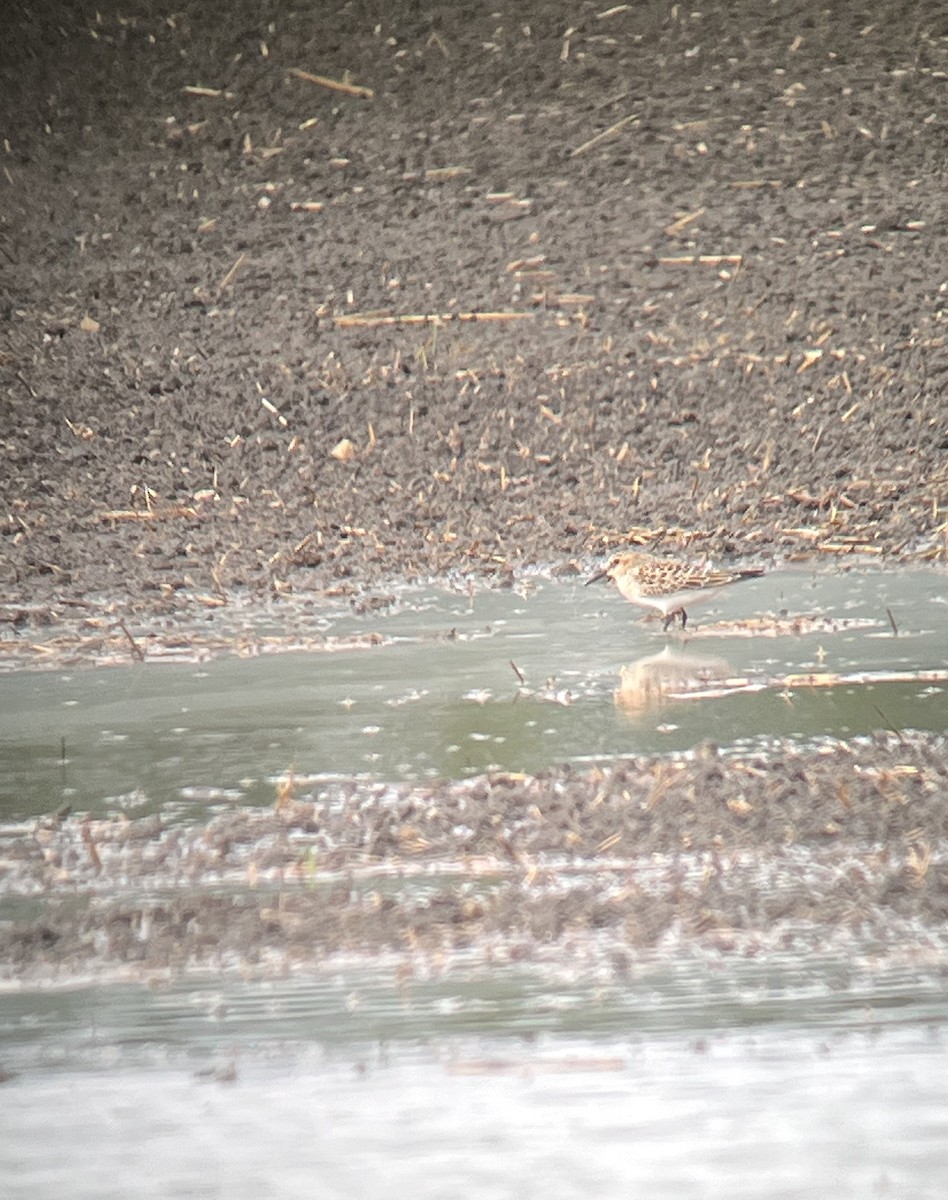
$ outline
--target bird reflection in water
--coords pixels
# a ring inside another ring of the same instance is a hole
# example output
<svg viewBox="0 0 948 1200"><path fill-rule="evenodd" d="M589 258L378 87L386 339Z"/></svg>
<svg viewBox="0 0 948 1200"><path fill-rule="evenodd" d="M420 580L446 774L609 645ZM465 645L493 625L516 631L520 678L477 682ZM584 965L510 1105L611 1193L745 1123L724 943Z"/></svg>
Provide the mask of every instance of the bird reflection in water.
<svg viewBox="0 0 948 1200"><path fill-rule="evenodd" d="M711 692L718 694L721 684L731 676L731 667L724 658L687 653L667 644L660 653L644 657L619 669L619 685L614 692L614 701L617 708L632 717L662 706L670 701L705 695Z"/></svg>

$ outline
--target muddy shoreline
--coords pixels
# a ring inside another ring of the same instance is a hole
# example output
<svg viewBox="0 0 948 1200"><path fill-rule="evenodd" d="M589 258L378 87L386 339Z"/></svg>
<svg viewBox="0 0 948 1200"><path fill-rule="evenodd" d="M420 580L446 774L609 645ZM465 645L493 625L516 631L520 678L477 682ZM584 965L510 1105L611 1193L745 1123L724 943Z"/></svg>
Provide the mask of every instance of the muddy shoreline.
<svg viewBox="0 0 948 1200"><path fill-rule="evenodd" d="M627 544L767 564L808 556L948 559L947 153L941 112L948 59L944 6L928 0L905 12L803 2L777 14L769 4L526 5L506 12L460 6L185 4L167 21L151 6L46 2L11 14L0 51L0 236L2 460L0 475L0 634L9 648L66 623L73 638L135 644L122 621L173 622L251 599L345 596L370 608L395 581L462 576L478 587L511 586L528 566L575 573ZM223 813L188 831L132 820L43 822L4 834L0 895L37 901L42 913L0 925L0 974L25 986L89 969L282 969L345 949L433 953L475 943L517 953L608 932L621 955L703 938L742 954L791 928L866 929L944 958L946 794L943 742L909 735L817 751L782 749L750 766L715 755L621 765L602 779L557 768L542 777L365 796L365 808L293 796L279 812ZM498 885L446 886L435 904L339 882L371 866L467 864L485 860ZM651 893L635 879L650 854L672 857ZM580 886L556 893L575 861L590 869ZM802 845L809 865L786 863Z"/></svg>
<svg viewBox="0 0 948 1200"><path fill-rule="evenodd" d="M780 17L753 1L690 12L647 4L600 11L561 3L499 16L441 6L374 13L360 5L306 12L279 5L185 5L179 20L164 22L146 6L101 10L49 1L12 16L0 60L0 117L7 136L0 230L5 336L0 371L5 417L0 578L8 624L100 594L120 597L125 611L163 613L226 600L238 586L264 596L465 572L504 584L523 564L585 562L619 546L643 542L759 561L801 553L946 554L946 506L945 153L937 123L946 59L941 6L921 3L908 23L894 9L865 26L858 6L802 4ZM355 84L348 92L308 82L299 70ZM84 52L63 59L64 36Z"/></svg>

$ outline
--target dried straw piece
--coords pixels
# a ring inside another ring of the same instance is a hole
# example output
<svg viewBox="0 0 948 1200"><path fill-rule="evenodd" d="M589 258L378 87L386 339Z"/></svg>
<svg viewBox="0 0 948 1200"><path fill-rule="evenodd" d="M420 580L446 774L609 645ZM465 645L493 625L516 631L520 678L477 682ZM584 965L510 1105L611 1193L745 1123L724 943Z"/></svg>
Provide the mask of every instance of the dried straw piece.
<svg viewBox="0 0 948 1200"><path fill-rule="evenodd" d="M234 99L234 94L225 90L195 85L186 85L180 90L187 94L200 97Z"/></svg>
<svg viewBox="0 0 948 1200"><path fill-rule="evenodd" d="M687 213L674 222L665 227L664 232L667 236L672 237L680 233L690 224L697 220L706 213L706 207L701 207L694 211Z"/></svg>
<svg viewBox="0 0 948 1200"><path fill-rule="evenodd" d="M222 279L218 285L218 293L222 293L233 281L246 260L246 255L241 254Z"/></svg>
<svg viewBox="0 0 948 1200"><path fill-rule="evenodd" d="M389 315L369 314L352 314L335 317L336 328L348 328L357 327L368 328L399 325L415 325L436 324L452 322L479 322L514 321L524 319L533 319L535 313L515 311L499 311L495 312L467 312L432 314Z"/></svg>
<svg viewBox="0 0 948 1200"><path fill-rule="evenodd" d="M99 514L99 521L159 521L181 519L188 519L197 517L197 512L192 506L178 505L174 505L159 509L137 510L107 510Z"/></svg>
<svg viewBox="0 0 948 1200"><path fill-rule="evenodd" d="M345 94L368 99L374 98L374 91L370 88L345 82L314 74L298 68L289 68L288 74L303 81Z"/></svg>
<svg viewBox="0 0 948 1200"><path fill-rule="evenodd" d="M638 114L629 114L608 128L572 150L570 157L576 157L615 134L628 124L639 120Z"/></svg>
<svg viewBox="0 0 948 1200"><path fill-rule="evenodd" d="M691 266L698 265L716 267L727 265L740 266L743 261L743 256L735 254L663 256L653 260L657 265L666 266Z"/></svg>

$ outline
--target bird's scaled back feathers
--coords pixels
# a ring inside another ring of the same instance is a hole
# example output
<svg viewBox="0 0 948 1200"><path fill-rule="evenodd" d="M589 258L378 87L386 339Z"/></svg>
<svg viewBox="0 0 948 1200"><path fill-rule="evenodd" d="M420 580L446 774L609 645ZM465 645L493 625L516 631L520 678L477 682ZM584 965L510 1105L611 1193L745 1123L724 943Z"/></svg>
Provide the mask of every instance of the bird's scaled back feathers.
<svg viewBox="0 0 948 1200"><path fill-rule="evenodd" d="M633 603L657 609L666 615L680 613L684 626L686 606L700 603L731 583L760 576L764 572L759 568L744 568L733 570L716 569L704 562L663 558L640 551L630 551L614 555L603 568L592 576L587 583L603 578L612 580L623 597Z"/></svg>

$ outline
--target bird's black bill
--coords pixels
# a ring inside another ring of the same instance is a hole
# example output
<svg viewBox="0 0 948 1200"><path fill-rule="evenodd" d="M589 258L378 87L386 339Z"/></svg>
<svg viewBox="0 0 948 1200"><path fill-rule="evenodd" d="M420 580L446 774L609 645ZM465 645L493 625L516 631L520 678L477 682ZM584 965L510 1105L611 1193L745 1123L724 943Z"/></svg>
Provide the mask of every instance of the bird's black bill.
<svg viewBox="0 0 948 1200"><path fill-rule="evenodd" d="M602 579L607 577L607 571L603 569L594 574L588 579L585 582L584 586L588 586Z"/></svg>

